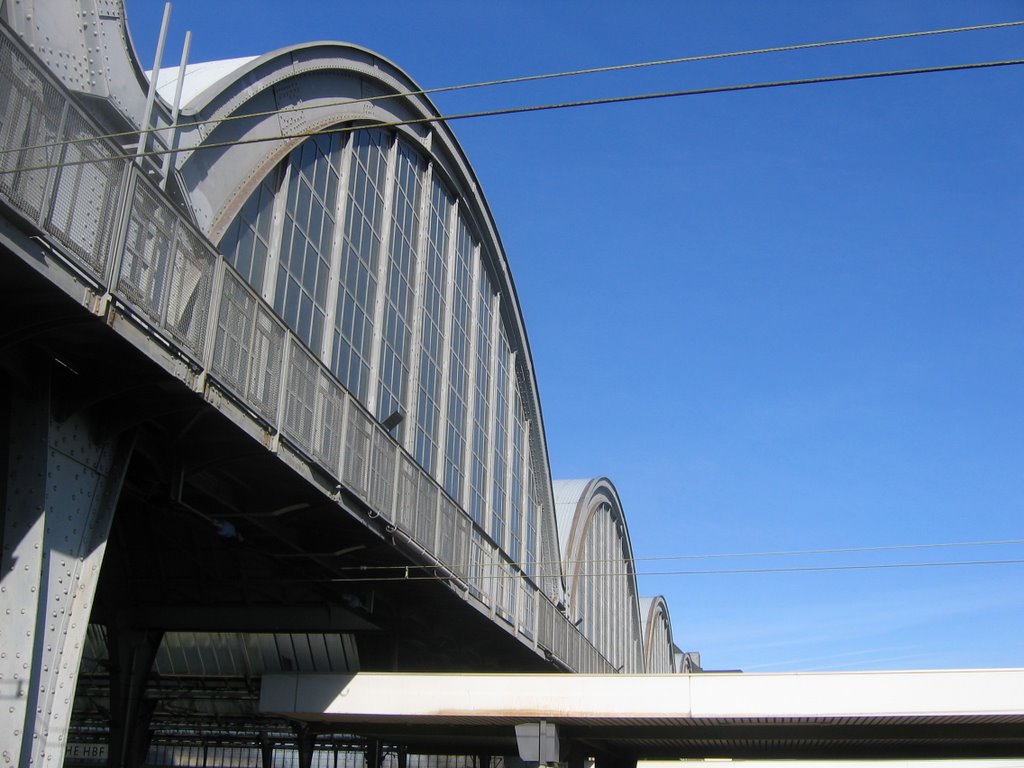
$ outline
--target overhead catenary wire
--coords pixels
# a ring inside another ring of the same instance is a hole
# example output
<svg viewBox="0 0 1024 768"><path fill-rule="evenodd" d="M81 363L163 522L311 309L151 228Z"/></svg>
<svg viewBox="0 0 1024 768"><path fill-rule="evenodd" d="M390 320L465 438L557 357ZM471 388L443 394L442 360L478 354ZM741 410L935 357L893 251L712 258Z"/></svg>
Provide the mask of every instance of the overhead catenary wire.
<svg viewBox="0 0 1024 768"><path fill-rule="evenodd" d="M567 559L555 561L533 560L525 562L523 566L532 568L559 567L583 564L604 564L664 562L721 559L739 559L808 556L835 554L861 554L900 551L1019 545L1024 544L1024 539L982 540L951 542L828 548L721 553L711 553L623 558L605 558ZM406 566L384 565L356 565L352 566L341 566L338 570L391 570ZM464 563L448 566L457 569L468 569L472 565Z"/></svg>
<svg viewBox="0 0 1024 768"><path fill-rule="evenodd" d="M1012 59L995 61L817 77L629 95L485 110L393 121L381 121L276 135L210 143L187 148L149 150L141 154L118 154L85 158L75 160L0 170L0 174L17 173L124 160L139 157L155 157L174 152L191 152L305 138L343 134L367 130L448 122L473 118L492 117L574 108L628 103L682 97L822 84L948 72L977 70L1023 65L1024 59Z"/></svg>
<svg viewBox="0 0 1024 768"><path fill-rule="evenodd" d="M954 567L968 567L1024 564L1024 559L992 559L990 560L921 562L915 563L860 564L826 566L745 568L656 571L636 573L636 577L667 576L741 575L796 573L810 573ZM333 583L411 581L451 581L455 576L437 573L417 574L408 573L411 569L436 570L440 566L391 566L392 570L399 571L400 575L389 576L379 575L334 577L326 580ZM485 582L500 580L518 580L521 576L517 573L482 573L469 579ZM628 571L609 571L598 573L579 573L578 578L609 578L628 577L635 574Z"/></svg>
<svg viewBox="0 0 1024 768"><path fill-rule="evenodd" d="M388 100L499 86L681 64L852 45L1009 28L1024 26L1024 20L918 31L758 48L671 58L511 77L384 94L357 99L346 99L320 104L316 108L328 108L344 106L355 103L374 103ZM280 115L309 109L308 105L296 105L270 110L178 123L132 131L124 131L26 146L15 149L0 150L0 155L8 152L41 149L100 139L124 139L177 129L221 124L227 122ZM179 71L179 79L184 74Z"/></svg>

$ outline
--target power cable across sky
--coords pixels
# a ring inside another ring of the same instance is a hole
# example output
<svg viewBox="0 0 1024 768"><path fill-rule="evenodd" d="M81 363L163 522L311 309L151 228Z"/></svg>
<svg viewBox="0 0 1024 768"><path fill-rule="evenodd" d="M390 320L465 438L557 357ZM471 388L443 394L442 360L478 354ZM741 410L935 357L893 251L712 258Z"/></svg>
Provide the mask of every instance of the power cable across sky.
<svg viewBox="0 0 1024 768"><path fill-rule="evenodd" d="M494 117L591 106L599 106L682 97L916 75L1024 65L1024 59L1006 60L814 77L627 95L474 111L401 121L384 121L267 137L208 143L187 150L215 149L241 145L303 138L377 128L389 128L488 117ZM722 59L926 37L1024 26L1024 20L998 23L780 46L690 56L514 77L379 95L357 100L348 99L313 105L318 109L339 107L354 103L372 103L401 98L589 75ZM121 139L143 135L298 112L311 108L306 104L272 110L187 122L134 132L118 132L54 142L42 143L0 151L0 155L16 151L35 150L102 139ZM156 157L184 150L165 148L122 154L13 169L0 169L1 174L142 157Z"/></svg>

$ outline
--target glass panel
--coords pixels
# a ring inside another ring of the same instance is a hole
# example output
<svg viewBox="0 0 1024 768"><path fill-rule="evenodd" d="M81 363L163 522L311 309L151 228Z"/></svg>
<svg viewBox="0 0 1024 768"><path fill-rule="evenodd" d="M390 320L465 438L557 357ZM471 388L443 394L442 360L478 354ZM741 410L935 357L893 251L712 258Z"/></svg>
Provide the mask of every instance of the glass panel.
<svg viewBox="0 0 1024 768"><path fill-rule="evenodd" d="M421 189L421 162L418 154L403 143L398 144L396 175L392 205L392 220L385 300L384 322L379 377L377 416L383 420L393 413L407 411L406 392L410 361L409 339L411 328L412 291L411 284L417 261L416 243L419 231L419 212ZM403 422L397 426L399 441L404 427Z"/></svg>
<svg viewBox="0 0 1024 768"><path fill-rule="evenodd" d="M266 263L271 246L270 237L274 201L281 178L280 166L266 176L250 196L235 219L229 226L218 247L225 258L246 280L258 293L262 293L265 280Z"/></svg>
<svg viewBox="0 0 1024 768"><path fill-rule="evenodd" d="M486 512L490 401L489 396L491 376L490 366L491 350L491 329L494 293L485 270L481 268L477 287L478 295L478 311L476 317L475 394L473 414L473 434L471 464L469 511L474 522L483 526Z"/></svg>
<svg viewBox="0 0 1024 768"><path fill-rule="evenodd" d="M509 365L511 353L504 328L500 326L496 354L495 374L493 467L491 527L491 536L504 550L507 546L505 537L506 527L506 473L508 466L507 456Z"/></svg>
<svg viewBox="0 0 1024 768"><path fill-rule="evenodd" d="M475 244L464 219L460 216L457 234L454 268L454 287L452 301L452 319L450 344L448 409L446 429L444 487L451 497L461 504L462 498L463 463L466 447L467 387L468 383L471 268Z"/></svg>
<svg viewBox="0 0 1024 768"><path fill-rule="evenodd" d="M513 388L514 394L512 413L512 437L511 474L509 492L509 536L508 553L513 562L521 562L522 549L521 544L523 517L523 494L524 476L523 472L524 444L524 430L525 420L521 396L517 385Z"/></svg>
<svg viewBox="0 0 1024 768"><path fill-rule="evenodd" d="M535 470L532 459L528 465L527 515L526 524L526 547L523 556L524 570L531 579L536 581L538 572L537 565L537 541L539 506L537 499L538 490Z"/></svg>
<svg viewBox="0 0 1024 768"><path fill-rule="evenodd" d="M342 382L360 401L365 402L368 390L373 318L373 303L376 296L376 278L381 240L381 230L387 162L388 135L379 129L355 133L352 142L352 159L336 308L332 342L332 369Z"/></svg>
<svg viewBox="0 0 1024 768"><path fill-rule="evenodd" d="M335 224L335 210L329 203L339 182L342 139L338 134L314 136L292 151L288 161L290 171L278 272L280 277L287 275L287 291L275 293L274 307L300 339L319 355L322 344L322 327L312 324L314 306L320 315L326 312L325 299L331 259L330 246Z"/></svg>
<svg viewBox="0 0 1024 768"><path fill-rule="evenodd" d="M425 258L425 277L423 291L420 351L419 388L415 445L414 449L416 461L433 476L436 470L436 458L439 436L442 350L444 342L443 320L445 313L445 287L447 279L447 255L450 237L448 227L453 201L442 182L436 177L432 181Z"/></svg>

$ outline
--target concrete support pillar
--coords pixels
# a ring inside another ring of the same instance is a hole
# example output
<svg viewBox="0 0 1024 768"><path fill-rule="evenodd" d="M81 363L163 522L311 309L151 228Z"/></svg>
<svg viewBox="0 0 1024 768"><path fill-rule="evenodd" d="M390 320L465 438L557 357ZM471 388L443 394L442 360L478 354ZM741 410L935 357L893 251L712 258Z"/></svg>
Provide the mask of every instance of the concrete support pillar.
<svg viewBox="0 0 1024 768"><path fill-rule="evenodd" d="M82 415L58 421L51 410L49 365L43 365L32 376L12 379L0 404L0 423L6 422L5 472L0 568L0 699L9 728L0 741L0 766L62 766L84 640L110 526L131 451L131 442L123 439L98 444Z"/></svg>
<svg viewBox="0 0 1024 768"><path fill-rule="evenodd" d="M137 630L110 626L108 630L108 655L111 663L110 678L110 734L109 765L113 768L136 768L144 763L150 740L149 727L157 701L145 699L146 686L163 634L160 630Z"/></svg>

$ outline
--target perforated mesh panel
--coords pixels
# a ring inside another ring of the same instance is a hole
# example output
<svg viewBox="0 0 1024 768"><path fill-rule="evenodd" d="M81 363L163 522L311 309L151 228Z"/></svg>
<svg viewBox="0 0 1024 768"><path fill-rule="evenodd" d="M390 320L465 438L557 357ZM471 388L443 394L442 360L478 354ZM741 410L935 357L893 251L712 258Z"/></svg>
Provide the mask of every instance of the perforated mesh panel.
<svg viewBox="0 0 1024 768"><path fill-rule="evenodd" d="M350 407L345 443L344 470L344 480L349 487L364 499L368 496L368 461L370 442L371 426L368 418L358 407Z"/></svg>
<svg viewBox="0 0 1024 768"><path fill-rule="evenodd" d="M123 160L102 160L111 156L112 148L109 143L90 138L99 132L75 109L69 109L64 137L67 141L63 148L62 164L56 176L52 207L45 228L67 248L75 253L98 279L105 280L121 198L125 164Z"/></svg>
<svg viewBox="0 0 1024 768"><path fill-rule="evenodd" d="M486 544L480 532L473 530L470 538L469 553L469 579L470 593L486 604L490 604L484 585L485 578L488 573L488 565L485 550Z"/></svg>
<svg viewBox="0 0 1024 768"><path fill-rule="evenodd" d="M221 301L211 369L217 377L239 394L249 406L272 423L276 420L285 334L284 327L258 299L233 271L226 270L221 293Z"/></svg>
<svg viewBox="0 0 1024 768"><path fill-rule="evenodd" d="M571 668L576 669L580 669L581 647L582 636L577 632L567 632L567 647L565 659Z"/></svg>
<svg viewBox="0 0 1024 768"><path fill-rule="evenodd" d="M554 645L553 636L556 611L555 606L545 599L540 599L538 602L538 641L541 645L551 651Z"/></svg>
<svg viewBox="0 0 1024 768"><path fill-rule="evenodd" d="M450 567L455 564L455 521L458 510L446 495L442 495L438 510L438 517L437 526L438 532L436 553L440 560Z"/></svg>
<svg viewBox="0 0 1024 768"><path fill-rule="evenodd" d="M257 298L232 270L226 270L222 288L214 350L214 358L210 367L215 375L236 391L243 392L243 385L247 378L251 355L253 324L256 312Z"/></svg>
<svg viewBox="0 0 1024 768"><path fill-rule="evenodd" d="M395 457L397 449L393 442L380 430L375 429L372 444L373 448L371 458L369 488L369 502L379 511L391 512L392 500L391 495L394 482L394 475Z"/></svg>
<svg viewBox="0 0 1024 768"><path fill-rule="evenodd" d="M58 140L62 99L59 91L36 74L25 59L4 34L0 37L0 143L0 194L10 203L39 224L50 170L44 167L52 164L57 155L57 148L52 144Z"/></svg>
<svg viewBox="0 0 1024 768"><path fill-rule="evenodd" d="M515 621L518 598L518 585L519 581L508 562L504 561L500 563L501 569L501 580L503 595L500 605L502 606L504 616L510 623Z"/></svg>
<svg viewBox="0 0 1024 768"><path fill-rule="evenodd" d="M508 578L509 572L502 561L494 559L491 568L491 578L487 586L492 595L496 612L501 618L511 619L511 614L508 610L506 597L512 587Z"/></svg>
<svg viewBox="0 0 1024 768"><path fill-rule="evenodd" d="M284 433L303 449L311 453L314 446L317 385L319 376L319 364L296 340L290 341L290 354L285 401L284 424Z"/></svg>
<svg viewBox="0 0 1024 768"><path fill-rule="evenodd" d="M182 224L177 228L170 284L165 305L162 309L162 325L172 338L198 358L202 357L205 345L214 273L218 255L190 228Z"/></svg>
<svg viewBox="0 0 1024 768"><path fill-rule="evenodd" d="M257 305L253 334L252 359L245 388L246 402L253 406L272 423L276 421L281 377L283 351L285 336L285 328L266 306Z"/></svg>
<svg viewBox="0 0 1024 768"><path fill-rule="evenodd" d="M463 580L469 581L470 573L469 561L470 557L470 535L472 528L471 521L461 512L457 512L454 517L454 534L453 567Z"/></svg>
<svg viewBox="0 0 1024 768"><path fill-rule="evenodd" d="M156 324L161 322L161 310L166 302L166 295L170 285L171 257L177 215L146 185L140 182L135 188L129 218L124 251L119 272L117 290L134 308Z"/></svg>
<svg viewBox="0 0 1024 768"><path fill-rule="evenodd" d="M519 583L520 589L520 598L519 629L522 634L531 639L535 637L535 623L536 611L537 589L525 579L521 579Z"/></svg>
<svg viewBox="0 0 1024 768"><path fill-rule="evenodd" d="M344 419L345 395L341 387L325 369L321 367L317 380L318 384L317 395L317 430L314 453L335 475L340 476L341 470L339 466Z"/></svg>
<svg viewBox="0 0 1024 768"><path fill-rule="evenodd" d="M436 544L437 522L437 512L439 489L433 481L422 472L417 471L418 479L418 488L416 512L416 519L414 533L418 542L429 551L434 551Z"/></svg>
<svg viewBox="0 0 1024 768"><path fill-rule="evenodd" d="M417 488L418 471L414 463L407 456L401 456L399 464L398 490L395 507L395 522L406 532L411 534L414 530L416 520Z"/></svg>
<svg viewBox="0 0 1024 768"><path fill-rule="evenodd" d="M554 608L553 618L552 645L551 649L555 656L562 660L567 660L567 636L568 624L560 613Z"/></svg>

